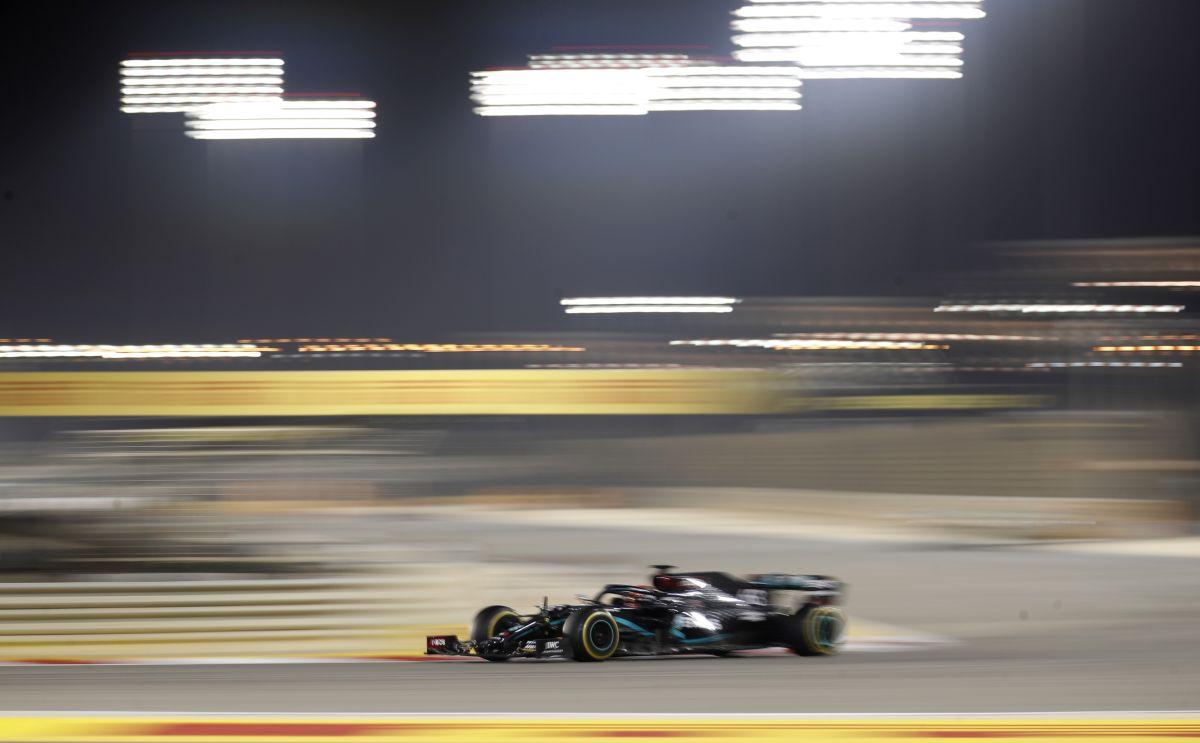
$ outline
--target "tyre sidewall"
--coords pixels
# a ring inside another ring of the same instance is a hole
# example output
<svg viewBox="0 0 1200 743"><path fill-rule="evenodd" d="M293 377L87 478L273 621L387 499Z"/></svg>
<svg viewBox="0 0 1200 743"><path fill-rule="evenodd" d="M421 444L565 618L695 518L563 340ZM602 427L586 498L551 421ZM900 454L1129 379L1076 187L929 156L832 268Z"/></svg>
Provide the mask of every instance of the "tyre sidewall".
<svg viewBox="0 0 1200 743"><path fill-rule="evenodd" d="M602 661L612 657L620 643L619 627L612 615L601 609L590 608L577 611L569 617L563 627L564 645L564 654L574 660L588 662ZM611 639L606 647L598 647L592 640L597 624L607 624L611 632Z"/></svg>
<svg viewBox="0 0 1200 743"><path fill-rule="evenodd" d="M521 618L512 608L501 605L493 605L480 610L476 615L472 623L471 639L475 644L495 637L506 623L516 624ZM479 655L487 660L496 661L508 660L508 655Z"/></svg>
<svg viewBox="0 0 1200 743"><path fill-rule="evenodd" d="M824 656L833 655L839 652L846 624L845 612L837 606L822 605L806 607L789 619L786 634L787 645L800 656ZM836 636L832 643L827 641L827 623L831 621L837 622Z"/></svg>

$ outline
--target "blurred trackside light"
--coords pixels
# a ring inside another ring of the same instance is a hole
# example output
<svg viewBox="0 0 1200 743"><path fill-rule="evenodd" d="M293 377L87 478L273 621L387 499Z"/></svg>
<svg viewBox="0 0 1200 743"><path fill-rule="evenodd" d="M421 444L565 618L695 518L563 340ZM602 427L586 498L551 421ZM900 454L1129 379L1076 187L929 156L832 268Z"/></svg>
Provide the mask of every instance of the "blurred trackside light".
<svg viewBox="0 0 1200 743"><path fill-rule="evenodd" d="M676 346L711 347L760 348L772 350L945 350L949 346L916 341L880 340L800 339L714 339L710 340L672 340L669 345Z"/></svg>
<svg viewBox="0 0 1200 743"><path fill-rule="evenodd" d="M1200 346L1192 345L1123 345L1119 346L1095 346L1091 349L1096 352L1115 353L1169 353L1174 352L1189 353L1193 353L1200 350Z"/></svg>
<svg viewBox="0 0 1200 743"><path fill-rule="evenodd" d="M345 337L339 338L317 338L299 337L297 338L282 338L268 339L264 338L256 339L239 339L238 343L243 344L300 343L392 343L393 339L376 337L374 338L364 338L366 337L354 338Z"/></svg>
<svg viewBox="0 0 1200 743"><path fill-rule="evenodd" d="M1182 368L1183 364L1179 362L1118 362L1076 361L1071 362L1031 362L1026 364L1026 368L1035 369L1066 368Z"/></svg>
<svg viewBox="0 0 1200 743"><path fill-rule="evenodd" d="M213 140L284 139L366 139L375 137L375 102L358 99L337 100L286 100L264 103L231 103L213 104L188 111L185 134L192 139Z"/></svg>
<svg viewBox="0 0 1200 743"><path fill-rule="evenodd" d="M1188 333L1189 334L1159 334L1142 334L1131 336L1121 336L1100 338L1100 340L1112 342L1120 341L1123 342L1135 341L1139 342L1150 341L1200 341L1200 335Z"/></svg>
<svg viewBox="0 0 1200 743"><path fill-rule="evenodd" d="M282 99L284 59L276 57L164 57L129 57L120 63L121 111L132 114L183 112L200 105L222 102L269 101Z"/></svg>
<svg viewBox="0 0 1200 743"><path fill-rule="evenodd" d="M555 364L527 364L524 368L563 369L649 369L718 368L716 367L701 367L672 363L557 363Z"/></svg>
<svg viewBox="0 0 1200 743"><path fill-rule="evenodd" d="M276 349L244 344L155 344L149 345L69 344L39 344L35 345L0 345L0 358L77 358L132 359L200 358L256 358Z"/></svg>
<svg viewBox="0 0 1200 743"><path fill-rule="evenodd" d="M956 333L898 333L876 332L817 332L815 333L776 333L776 337L783 338L812 339L871 340L945 341L999 341L1030 342L1059 339L1045 336Z"/></svg>
<svg viewBox="0 0 1200 743"><path fill-rule="evenodd" d="M1072 287L1101 288L1200 288L1200 281L1188 280L1164 280L1162 281L1104 281L1082 282L1073 282Z"/></svg>
<svg viewBox="0 0 1200 743"><path fill-rule="evenodd" d="M586 352L587 348L579 346L564 346L544 344L408 344L384 343L371 343L361 344L312 344L300 346L297 350L302 353L349 352L370 352L393 351L431 353L574 353Z"/></svg>
<svg viewBox="0 0 1200 743"><path fill-rule="evenodd" d="M586 306L568 307L564 310L566 314L609 314L688 313L729 313L733 311L732 305L713 306L679 305L674 306L654 305L623 305L621 306Z"/></svg>
<svg viewBox="0 0 1200 743"><path fill-rule="evenodd" d="M1182 305L1158 305L1059 303L996 303L992 304L980 303L978 304L944 304L934 308L933 312L1013 312L1027 314L1062 313L1094 313L1117 314L1167 313L1178 313L1186 308Z"/></svg>
<svg viewBox="0 0 1200 743"><path fill-rule="evenodd" d="M778 62L799 66L802 79L893 78L961 78L963 34L957 31L919 29L915 24L984 18L981 0L927 0L880 2L865 0L752 0L734 12L733 41L738 48L733 57L742 62Z"/></svg>
<svg viewBox="0 0 1200 743"><path fill-rule="evenodd" d="M635 296L631 297L596 297L564 298L559 302L565 306L598 305L641 305L645 304L666 305L731 305L741 302L738 298L722 297L654 297Z"/></svg>
<svg viewBox="0 0 1200 743"><path fill-rule="evenodd" d="M566 314L639 314L662 313L730 313L739 299L728 297L580 297L559 300Z"/></svg>

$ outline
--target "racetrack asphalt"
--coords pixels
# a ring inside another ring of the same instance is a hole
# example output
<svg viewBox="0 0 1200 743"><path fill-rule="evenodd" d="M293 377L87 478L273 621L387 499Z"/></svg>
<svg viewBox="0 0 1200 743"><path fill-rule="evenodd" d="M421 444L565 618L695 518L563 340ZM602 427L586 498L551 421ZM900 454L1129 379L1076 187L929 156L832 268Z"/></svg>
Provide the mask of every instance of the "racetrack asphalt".
<svg viewBox="0 0 1200 743"><path fill-rule="evenodd" d="M810 535L793 538L703 535L613 527L549 529L517 524L496 525L483 514L477 519L372 522L387 538L415 543L469 545L487 559L614 565L613 582L638 579L642 564L668 561L690 568L753 572L782 571L831 573L849 581L850 615L952 638L958 643L889 653L853 652L832 658L788 657L622 659L594 665L552 661L247 665L139 666L0 666L0 710L104 710L186 712L708 712L1006 712L1200 709L1200 559L1090 554L1007 546L965 546L948 542L823 541ZM348 518L346 530L368 528Z"/></svg>

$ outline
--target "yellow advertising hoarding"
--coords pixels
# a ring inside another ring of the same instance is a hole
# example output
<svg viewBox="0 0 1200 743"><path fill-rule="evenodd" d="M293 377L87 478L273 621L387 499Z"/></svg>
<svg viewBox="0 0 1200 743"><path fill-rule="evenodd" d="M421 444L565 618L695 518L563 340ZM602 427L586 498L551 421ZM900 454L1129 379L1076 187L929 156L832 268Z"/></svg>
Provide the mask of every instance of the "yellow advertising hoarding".
<svg viewBox="0 0 1200 743"><path fill-rule="evenodd" d="M155 416L183 417L260 416L447 415L612 415L739 414L778 412L777 399L767 373L741 370L523 370L365 371L262 371L0 372L0 416L22 417Z"/></svg>

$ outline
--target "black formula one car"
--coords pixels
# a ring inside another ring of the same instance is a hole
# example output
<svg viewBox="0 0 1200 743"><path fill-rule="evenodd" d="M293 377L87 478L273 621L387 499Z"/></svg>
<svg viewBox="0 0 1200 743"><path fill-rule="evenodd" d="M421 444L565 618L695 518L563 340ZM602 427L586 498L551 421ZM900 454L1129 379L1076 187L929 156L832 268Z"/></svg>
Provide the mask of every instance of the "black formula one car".
<svg viewBox="0 0 1200 743"><path fill-rule="evenodd" d="M426 655L476 655L490 661L505 661L511 658L560 656L580 661L602 661L612 657L686 654L726 655L735 651L771 647L785 647L804 656L832 655L838 651L846 619L839 606L844 584L830 577L815 575L769 574L738 578L722 572L669 572L674 566L658 565L649 585L608 584L594 597L579 596L581 603L549 606L545 601L535 614L523 615L506 606L488 606L474 618L469 642L452 635L427 636Z"/></svg>

